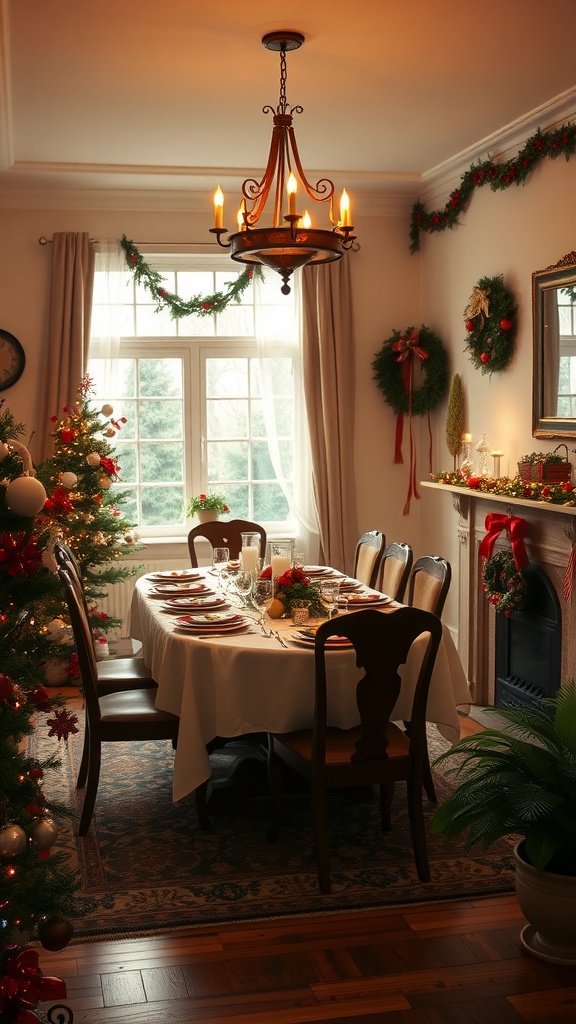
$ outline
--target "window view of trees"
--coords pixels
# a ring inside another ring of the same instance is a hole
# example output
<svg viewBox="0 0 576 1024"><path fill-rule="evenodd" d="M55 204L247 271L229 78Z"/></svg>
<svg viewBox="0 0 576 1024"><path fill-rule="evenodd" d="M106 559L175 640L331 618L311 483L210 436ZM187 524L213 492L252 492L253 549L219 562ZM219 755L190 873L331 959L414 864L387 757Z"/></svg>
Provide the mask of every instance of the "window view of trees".
<svg viewBox="0 0 576 1024"><path fill-rule="evenodd" d="M572 298L572 289L564 290L558 289L558 306L560 341L559 377L557 414L559 417L576 418L576 305Z"/></svg>
<svg viewBox="0 0 576 1024"><path fill-rule="evenodd" d="M224 493L233 516L285 527L290 523L290 508L281 481L291 484L294 469L295 385L297 374L294 299L282 296L278 288L263 292L265 303L256 310L252 286L220 316L172 318L165 312L157 313L147 293L129 279L120 293L116 322L121 324L122 336L118 356L111 362L102 340L106 318L104 311L110 293L97 269L89 373L94 381L97 399L112 404L116 415L127 418L113 443L122 474L117 486L127 495L126 516L148 532L184 532L186 498L207 490ZM165 270L167 256L158 259L167 289L185 297L212 293L236 275L234 270L205 269L211 258L204 257L202 270ZM264 357L254 336L257 315L274 349Z"/></svg>

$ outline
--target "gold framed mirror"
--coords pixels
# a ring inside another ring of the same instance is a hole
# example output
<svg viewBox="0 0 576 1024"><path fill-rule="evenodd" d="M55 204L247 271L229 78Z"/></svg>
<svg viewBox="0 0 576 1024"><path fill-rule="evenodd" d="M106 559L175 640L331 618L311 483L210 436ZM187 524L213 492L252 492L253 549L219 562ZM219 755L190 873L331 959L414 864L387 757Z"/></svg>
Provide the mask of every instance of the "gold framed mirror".
<svg viewBox="0 0 576 1024"><path fill-rule="evenodd" d="M533 361L533 436L542 438L573 437L576 433L576 252L572 251L561 259L558 263L532 275Z"/></svg>

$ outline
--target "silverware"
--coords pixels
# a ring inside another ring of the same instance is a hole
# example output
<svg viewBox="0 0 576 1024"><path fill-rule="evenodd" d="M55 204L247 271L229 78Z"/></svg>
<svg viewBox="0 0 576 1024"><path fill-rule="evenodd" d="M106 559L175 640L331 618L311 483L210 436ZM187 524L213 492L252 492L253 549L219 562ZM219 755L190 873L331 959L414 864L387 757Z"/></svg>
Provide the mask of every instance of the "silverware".
<svg viewBox="0 0 576 1024"><path fill-rule="evenodd" d="M285 641L276 630L270 629L270 636L275 637L283 648L288 648L288 644Z"/></svg>

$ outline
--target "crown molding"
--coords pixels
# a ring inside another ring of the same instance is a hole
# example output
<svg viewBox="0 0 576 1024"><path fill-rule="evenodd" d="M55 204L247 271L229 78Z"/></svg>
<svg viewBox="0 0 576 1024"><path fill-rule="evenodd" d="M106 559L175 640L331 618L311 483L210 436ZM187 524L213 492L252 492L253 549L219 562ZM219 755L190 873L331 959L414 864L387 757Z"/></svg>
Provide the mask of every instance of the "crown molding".
<svg viewBox="0 0 576 1024"><path fill-rule="evenodd" d="M502 163L511 158L522 148L526 141L540 129L550 130L576 118L576 86L526 114L446 161L424 172L422 176L422 191L419 199L429 205L435 205L438 199L453 190L464 173L473 163L490 158Z"/></svg>

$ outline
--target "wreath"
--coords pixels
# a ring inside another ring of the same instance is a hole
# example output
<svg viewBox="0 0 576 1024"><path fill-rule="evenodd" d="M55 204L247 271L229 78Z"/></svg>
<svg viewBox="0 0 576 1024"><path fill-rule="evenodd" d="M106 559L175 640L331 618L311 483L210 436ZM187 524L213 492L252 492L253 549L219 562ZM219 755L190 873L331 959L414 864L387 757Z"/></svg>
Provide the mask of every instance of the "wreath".
<svg viewBox="0 0 576 1024"><path fill-rule="evenodd" d="M155 313L168 308L172 318L177 319L188 315L206 316L223 312L232 301L239 302L241 296L250 284L254 275L262 273L259 267L245 269L235 280L227 283L225 289L206 296L197 295L186 301L176 294L168 292L163 286L164 279L161 273L152 269L132 241L123 234L120 244L124 252L126 263L132 273L136 283L143 286L157 303Z"/></svg>
<svg viewBox="0 0 576 1024"><path fill-rule="evenodd" d="M373 361L374 378L386 401L397 414L425 415L437 406L445 395L449 381L447 353L441 340L423 324L417 333L411 326L403 334L395 329L391 338L387 339ZM412 385L411 394L406 382L406 370L411 360L413 369L419 367L421 371L413 374L414 382L418 376L422 382L417 386Z"/></svg>
<svg viewBox="0 0 576 1024"><path fill-rule="evenodd" d="M508 617L515 611L520 611L525 606L528 594L528 586L523 571L518 569L512 551L498 551L485 561L482 574L482 586L490 603L494 605L497 611L502 612Z"/></svg>
<svg viewBox="0 0 576 1024"><path fill-rule="evenodd" d="M504 371L512 358L517 327L517 305L511 292L504 284L502 275L493 278L485 277L480 279L474 288L464 313L466 329L468 333L466 344L472 362L483 374Z"/></svg>

